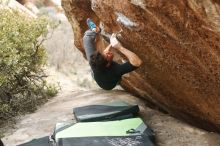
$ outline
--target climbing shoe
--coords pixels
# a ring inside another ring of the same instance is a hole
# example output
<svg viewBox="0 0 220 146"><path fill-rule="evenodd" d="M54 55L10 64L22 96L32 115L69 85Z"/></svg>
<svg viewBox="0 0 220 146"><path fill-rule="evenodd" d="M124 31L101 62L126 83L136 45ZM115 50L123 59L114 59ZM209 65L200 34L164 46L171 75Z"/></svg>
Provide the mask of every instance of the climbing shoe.
<svg viewBox="0 0 220 146"><path fill-rule="evenodd" d="M90 30L95 31L96 29L96 24L89 18L87 18L87 24L90 29Z"/></svg>

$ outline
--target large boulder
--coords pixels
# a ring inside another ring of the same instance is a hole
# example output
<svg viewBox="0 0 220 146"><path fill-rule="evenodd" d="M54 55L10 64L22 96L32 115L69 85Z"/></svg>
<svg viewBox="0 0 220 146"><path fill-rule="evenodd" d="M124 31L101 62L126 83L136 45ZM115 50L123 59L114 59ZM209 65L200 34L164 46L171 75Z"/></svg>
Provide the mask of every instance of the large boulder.
<svg viewBox="0 0 220 146"><path fill-rule="evenodd" d="M84 53L82 42L82 38L83 34L87 28L86 23L86 18L90 17L98 24L102 25L105 32L110 33L117 32L122 30L120 40L124 46L137 54L143 61L143 65L137 70L128 76L124 77L121 84L123 88L132 93L142 97L165 110L174 116L185 120L197 126L213 131L220 132L220 1L218 0L131 0L63 0L62 4L69 21L71 22L74 33L74 39L76 47ZM98 49L102 49L106 46L106 42L102 39L98 39L97 43ZM123 56L117 52L116 60L120 62Z"/></svg>

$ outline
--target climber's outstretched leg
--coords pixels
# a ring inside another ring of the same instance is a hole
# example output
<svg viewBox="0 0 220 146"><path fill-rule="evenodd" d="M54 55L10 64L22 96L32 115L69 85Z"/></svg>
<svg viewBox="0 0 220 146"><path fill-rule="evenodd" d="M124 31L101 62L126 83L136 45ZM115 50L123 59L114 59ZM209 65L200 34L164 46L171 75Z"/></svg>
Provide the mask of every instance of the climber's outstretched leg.
<svg viewBox="0 0 220 146"><path fill-rule="evenodd" d="M86 56L88 61L90 61L90 58L93 53L94 55L95 50L96 52L95 41L97 33L101 32L100 31L100 28L96 26L94 22L90 19L88 17L87 22L87 24L89 28L90 29L86 31L83 38L83 43L85 50Z"/></svg>

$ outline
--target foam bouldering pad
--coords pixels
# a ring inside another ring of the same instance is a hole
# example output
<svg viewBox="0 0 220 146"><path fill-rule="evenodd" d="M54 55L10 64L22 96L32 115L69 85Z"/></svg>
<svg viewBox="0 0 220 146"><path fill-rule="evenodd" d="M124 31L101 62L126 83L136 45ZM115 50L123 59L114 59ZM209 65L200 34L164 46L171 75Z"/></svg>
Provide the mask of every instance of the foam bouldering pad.
<svg viewBox="0 0 220 146"><path fill-rule="evenodd" d="M86 145L93 146L111 146L120 145L123 143L124 145L135 146L154 146L154 134L152 130L139 118L129 118L131 119L118 120L114 121L88 122L82 122L69 124L63 123L58 123L54 131L54 135L53 137L57 146L88 146Z"/></svg>
<svg viewBox="0 0 220 146"><path fill-rule="evenodd" d="M78 122L87 122L102 121L119 120L128 118L132 118L136 116L138 114L139 110L139 109L138 105L132 105L122 101L117 101L115 102L97 105L92 105L74 108L73 111L75 117Z"/></svg>
<svg viewBox="0 0 220 146"><path fill-rule="evenodd" d="M47 136L40 138L31 140L31 141L18 145L19 146L52 146L54 145L50 142L49 141L49 136Z"/></svg>

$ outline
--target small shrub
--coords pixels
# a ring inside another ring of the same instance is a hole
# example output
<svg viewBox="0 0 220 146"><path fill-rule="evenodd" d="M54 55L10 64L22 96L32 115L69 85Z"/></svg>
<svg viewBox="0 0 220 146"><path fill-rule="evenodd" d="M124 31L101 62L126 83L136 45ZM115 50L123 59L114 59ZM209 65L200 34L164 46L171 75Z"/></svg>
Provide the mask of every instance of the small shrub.
<svg viewBox="0 0 220 146"><path fill-rule="evenodd" d="M48 27L51 26L53 27L47 19L42 17L38 18L31 18L17 11L9 9L0 9L0 19L1 17L0 26L0 126L5 121L19 114L22 114L27 112L34 111L38 105L43 103L48 100L49 97L56 95L58 91L55 86L47 85L45 78L46 76L44 72L43 68L46 63L47 58L45 49L42 45L48 33Z"/></svg>
<svg viewBox="0 0 220 146"><path fill-rule="evenodd" d="M48 85L46 88L46 94L51 97L52 97L58 94L59 90L61 90L61 88L58 84L57 86L55 85Z"/></svg>

